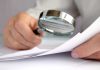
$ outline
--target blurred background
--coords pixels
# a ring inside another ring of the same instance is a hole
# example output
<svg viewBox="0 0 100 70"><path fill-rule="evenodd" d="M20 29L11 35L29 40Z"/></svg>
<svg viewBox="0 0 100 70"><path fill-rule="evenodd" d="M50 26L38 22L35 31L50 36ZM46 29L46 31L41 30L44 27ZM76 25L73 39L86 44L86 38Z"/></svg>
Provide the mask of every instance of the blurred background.
<svg viewBox="0 0 100 70"><path fill-rule="evenodd" d="M27 9L31 8L35 6L35 1L37 0L23 0L25 1L21 0L0 0L0 34L2 34L2 30L4 27L6 23L9 18L15 15L19 12L29 10Z"/></svg>

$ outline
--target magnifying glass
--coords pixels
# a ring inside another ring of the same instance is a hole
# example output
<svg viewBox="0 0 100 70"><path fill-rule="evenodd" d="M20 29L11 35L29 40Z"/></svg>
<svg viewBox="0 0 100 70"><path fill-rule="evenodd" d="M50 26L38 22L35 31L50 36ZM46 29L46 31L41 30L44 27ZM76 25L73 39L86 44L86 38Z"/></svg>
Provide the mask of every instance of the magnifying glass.
<svg viewBox="0 0 100 70"><path fill-rule="evenodd" d="M61 35L59 36L65 35L69 35L73 34L73 33L75 29L75 21L74 17L67 13L61 11L55 10L46 10L42 12L41 13L39 19L39 20L38 24L41 29L52 34L57 35Z"/></svg>

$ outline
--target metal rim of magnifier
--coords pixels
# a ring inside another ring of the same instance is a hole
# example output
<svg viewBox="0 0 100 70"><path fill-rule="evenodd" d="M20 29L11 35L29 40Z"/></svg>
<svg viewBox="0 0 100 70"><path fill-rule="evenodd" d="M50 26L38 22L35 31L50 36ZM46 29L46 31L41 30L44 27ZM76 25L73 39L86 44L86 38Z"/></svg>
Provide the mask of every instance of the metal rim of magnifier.
<svg viewBox="0 0 100 70"><path fill-rule="evenodd" d="M40 28L46 31L51 33L54 34L54 32L51 29L49 29L42 26L41 19L43 20L44 19L48 17L56 17L65 21L65 22L67 22L65 23L66 24L66 23L73 26L74 29L75 28L75 20L74 17L67 13L61 11L58 11L58 10L46 10L40 13L39 22L38 23ZM65 34L61 34L61 35L65 35ZM56 34L56 33L55 33ZM67 34L67 33L66 34Z"/></svg>

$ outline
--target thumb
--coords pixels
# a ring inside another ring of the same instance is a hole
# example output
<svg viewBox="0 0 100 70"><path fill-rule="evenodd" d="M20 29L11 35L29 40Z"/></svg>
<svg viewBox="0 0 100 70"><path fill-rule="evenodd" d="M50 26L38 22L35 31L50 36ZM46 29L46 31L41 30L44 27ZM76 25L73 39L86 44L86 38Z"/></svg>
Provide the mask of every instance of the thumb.
<svg viewBox="0 0 100 70"><path fill-rule="evenodd" d="M31 27L33 31L36 35L44 36L44 35L43 31L39 28L38 23L39 22L35 19L32 19L31 22Z"/></svg>
<svg viewBox="0 0 100 70"><path fill-rule="evenodd" d="M36 30L38 27L38 20L32 17L31 22L30 20L30 25L32 30Z"/></svg>
<svg viewBox="0 0 100 70"><path fill-rule="evenodd" d="M72 57L77 58L82 58L87 57L99 51L100 51L100 34L98 34L92 38L88 41L83 44L82 44L77 48L75 48L72 52Z"/></svg>

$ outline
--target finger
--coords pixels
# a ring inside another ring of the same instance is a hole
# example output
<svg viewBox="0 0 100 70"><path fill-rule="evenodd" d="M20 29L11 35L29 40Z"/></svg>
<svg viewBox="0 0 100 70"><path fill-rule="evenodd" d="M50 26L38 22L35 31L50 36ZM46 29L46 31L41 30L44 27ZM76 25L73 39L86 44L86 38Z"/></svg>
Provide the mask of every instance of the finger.
<svg viewBox="0 0 100 70"><path fill-rule="evenodd" d="M5 29L5 30L4 34L5 32L4 37L5 41L4 39L5 43L5 45L9 48L17 50L23 50L30 49L28 47L21 44L14 40L11 36L9 31L7 30L9 29Z"/></svg>
<svg viewBox="0 0 100 70"><path fill-rule="evenodd" d="M34 44L27 41L22 37L24 36L22 36L15 30L14 25L14 20L12 20L9 22L9 26L11 30L10 31L13 38L18 42L30 48L30 49L36 46L39 42L38 43L34 43Z"/></svg>
<svg viewBox="0 0 100 70"><path fill-rule="evenodd" d="M36 33L35 34L40 36L43 37L44 35L43 31L39 28L38 28L32 32Z"/></svg>
<svg viewBox="0 0 100 70"><path fill-rule="evenodd" d="M40 41L41 39L41 37L34 34L33 31L29 25L22 23L24 22L18 21L20 22L15 23L15 29L28 41L32 43L36 42L34 43L36 43Z"/></svg>
<svg viewBox="0 0 100 70"><path fill-rule="evenodd" d="M75 48L72 52L72 57L77 58L83 58L93 54L94 53L100 51L100 33L98 34L92 38L88 41L83 44L82 43L79 47Z"/></svg>
<svg viewBox="0 0 100 70"><path fill-rule="evenodd" d="M37 25L38 21L36 19L24 12L25 13L21 12L23 13L19 13L18 16L16 16L15 20L18 21L20 21L24 23L24 22L28 24L29 24L29 25L33 31L34 30L37 28L38 28L38 23Z"/></svg>
<svg viewBox="0 0 100 70"><path fill-rule="evenodd" d="M43 36L44 35L43 31L39 28L38 23L36 19L32 19L31 22L31 24L32 22L31 27L33 31L36 30L37 30L37 31L39 34L39 36ZM35 24L34 25L34 23L35 23Z"/></svg>
<svg viewBox="0 0 100 70"><path fill-rule="evenodd" d="M89 59L96 60L100 60L100 51L98 52L97 52L83 59Z"/></svg>
<svg viewBox="0 0 100 70"><path fill-rule="evenodd" d="M31 29L34 31L36 31L36 35L38 35L42 37L44 36L44 35L43 31L39 28L38 23L36 19L32 19L31 24L32 22L31 26ZM34 23L35 23L35 24L34 25Z"/></svg>
<svg viewBox="0 0 100 70"><path fill-rule="evenodd" d="M30 26L32 30L36 30L38 27L39 29L38 24L38 23L36 19L31 18L30 24L31 22Z"/></svg>

